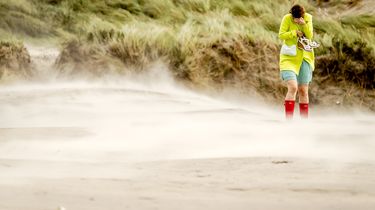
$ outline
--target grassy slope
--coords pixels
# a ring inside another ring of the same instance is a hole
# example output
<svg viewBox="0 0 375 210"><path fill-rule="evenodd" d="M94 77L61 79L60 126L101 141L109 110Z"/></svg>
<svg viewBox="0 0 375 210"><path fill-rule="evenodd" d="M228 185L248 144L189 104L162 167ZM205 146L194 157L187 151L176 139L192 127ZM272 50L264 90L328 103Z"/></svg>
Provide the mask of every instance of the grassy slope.
<svg viewBox="0 0 375 210"><path fill-rule="evenodd" d="M187 80L200 87L216 87L231 86L246 92L250 91L272 99L281 99L284 90L278 79L277 61L280 42L277 37L280 20L288 11L291 5L289 0L267 0L261 1L249 0L87 0L0 0L0 15L5 17L0 23L0 39L29 38L43 39L54 37L59 40L68 40L59 61L60 67L64 72L73 73L72 66L65 63L74 63L74 69L81 69L88 64L101 67L94 73L104 73L102 68L109 68L107 64L115 60L140 71L150 63L161 58L169 65L177 77ZM300 1L314 17L315 39L324 45L316 51L317 57L316 85L312 90L312 102L327 104L338 101L348 104L360 103L375 110L373 99L375 55L375 16L370 8L374 8L374 2L365 0L350 8L345 0L332 0L318 9L312 2ZM340 86L333 93L330 87ZM77 59L77 57L88 58L90 59ZM344 9L346 12L336 13Z"/></svg>

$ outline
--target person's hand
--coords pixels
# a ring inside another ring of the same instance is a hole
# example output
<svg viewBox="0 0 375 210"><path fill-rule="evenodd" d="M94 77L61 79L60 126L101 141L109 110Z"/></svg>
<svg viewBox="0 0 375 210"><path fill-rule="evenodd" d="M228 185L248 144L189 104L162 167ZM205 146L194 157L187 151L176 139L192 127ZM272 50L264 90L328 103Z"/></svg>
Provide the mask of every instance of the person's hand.
<svg viewBox="0 0 375 210"><path fill-rule="evenodd" d="M301 31L297 30L296 32L298 37L300 37L304 36L304 33Z"/></svg>
<svg viewBox="0 0 375 210"><path fill-rule="evenodd" d="M294 22L297 24L302 25L306 24L305 23L304 19L302 17L300 18L294 18Z"/></svg>

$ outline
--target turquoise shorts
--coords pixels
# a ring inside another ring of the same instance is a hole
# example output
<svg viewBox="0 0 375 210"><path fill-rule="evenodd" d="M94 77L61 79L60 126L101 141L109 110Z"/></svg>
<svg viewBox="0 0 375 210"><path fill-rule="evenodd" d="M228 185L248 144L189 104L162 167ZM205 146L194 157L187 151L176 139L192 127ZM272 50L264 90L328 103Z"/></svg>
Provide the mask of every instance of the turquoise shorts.
<svg viewBox="0 0 375 210"><path fill-rule="evenodd" d="M312 70L310 64L303 60L298 76L294 71L288 70L282 70L280 73L281 79L284 81L295 80L299 83L298 84L304 85L302 84L309 84L312 80Z"/></svg>

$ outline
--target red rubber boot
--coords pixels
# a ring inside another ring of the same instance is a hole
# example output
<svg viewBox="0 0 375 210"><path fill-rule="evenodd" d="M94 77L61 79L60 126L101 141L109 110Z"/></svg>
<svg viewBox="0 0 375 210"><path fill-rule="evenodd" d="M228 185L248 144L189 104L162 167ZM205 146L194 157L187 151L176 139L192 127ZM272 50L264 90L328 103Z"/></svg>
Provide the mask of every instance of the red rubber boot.
<svg viewBox="0 0 375 210"><path fill-rule="evenodd" d="M287 119L291 119L293 118L295 103L295 101L289 100L285 100L284 107L285 105L285 111L286 117Z"/></svg>
<svg viewBox="0 0 375 210"><path fill-rule="evenodd" d="M306 119L308 118L308 112L309 104L307 103L299 103L300 114L301 118Z"/></svg>

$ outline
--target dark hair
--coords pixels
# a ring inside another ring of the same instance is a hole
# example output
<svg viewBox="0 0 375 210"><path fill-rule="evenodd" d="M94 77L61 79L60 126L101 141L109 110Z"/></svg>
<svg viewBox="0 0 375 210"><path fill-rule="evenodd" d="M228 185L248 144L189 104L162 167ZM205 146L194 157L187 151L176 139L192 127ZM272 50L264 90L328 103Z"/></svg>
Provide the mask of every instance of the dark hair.
<svg viewBox="0 0 375 210"><path fill-rule="evenodd" d="M294 18L300 18L304 16L305 12L304 6L303 8L302 6L297 4L298 5L294 5L291 9L290 12Z"/></svg>

